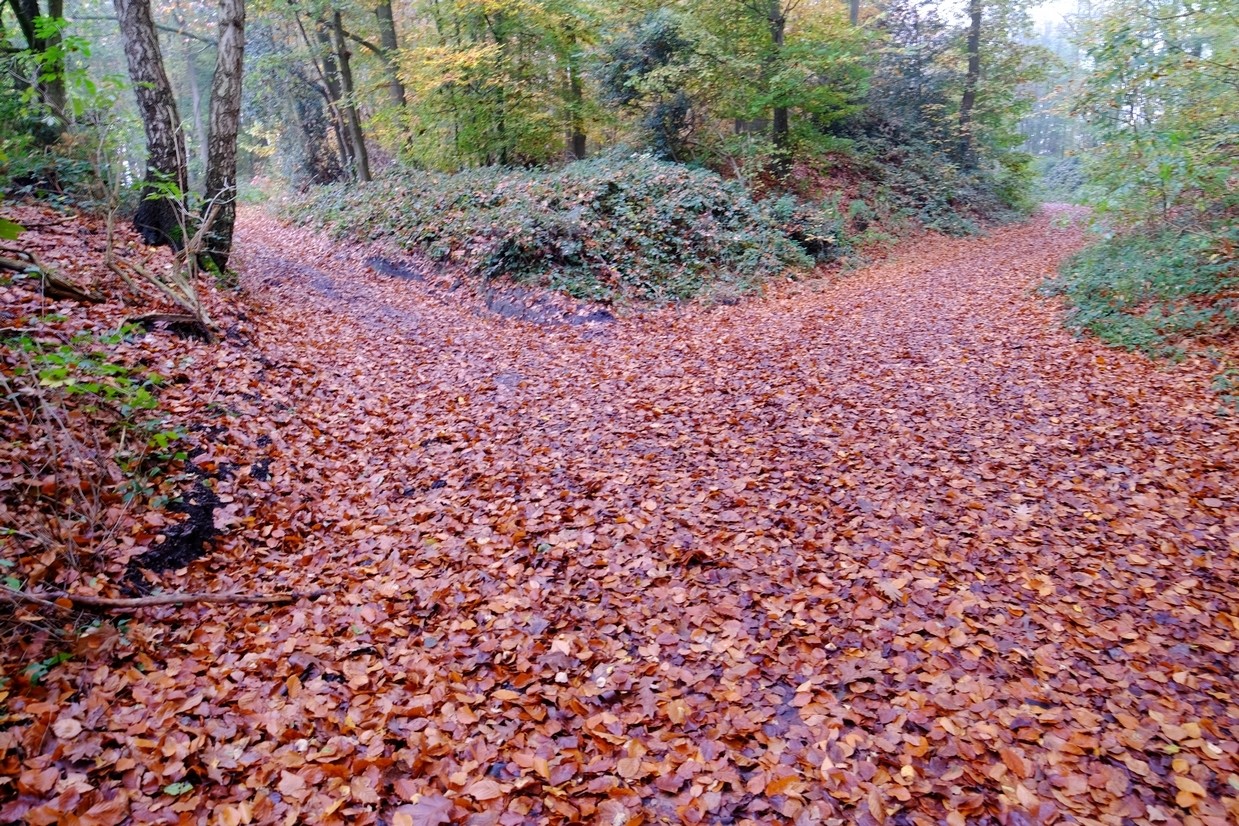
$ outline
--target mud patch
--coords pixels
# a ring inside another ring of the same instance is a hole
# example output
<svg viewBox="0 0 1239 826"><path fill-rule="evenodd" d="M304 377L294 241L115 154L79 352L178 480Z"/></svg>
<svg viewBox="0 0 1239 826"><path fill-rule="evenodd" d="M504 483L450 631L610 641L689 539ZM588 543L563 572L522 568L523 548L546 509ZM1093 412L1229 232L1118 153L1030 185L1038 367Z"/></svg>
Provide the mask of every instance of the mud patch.
<svg viewBox="0 0 1239 826"><path fill-rule="evenodd" d="M182 568L205 554L207 544L215 537L214 514L220 502L214 491L202 481L198 481L174 509L187 515L184 520L164 531L164 538L149 550L131 560L126 570L125 581L133 589L142 592L149 590L141 571L158 573L168 570Z"/></svg>
<svg viewBox="0 0 1239 826"><path fill-rule="evenodd" d="M405 280L420 282L425 281L425 274L419 270L415 269L408 265L378 256L372 256L365 259L366 265L376 272L380 274Z"/></svg>
<svg viewBox="0 0 1239 826"><path fill-rule="evenodd" d="M608 310L595 306L583 306L571 304L570 300L559 294L537 291L518 285L509 285L502 289L489 289L484 296L485 306L490 311L504 318L546 326L600 324L612 323L617 319Z"/></svg>
<svg viewBox="0 0 1239 826"><path fill-rule="evenodd" d="M155 313L134 318L129 320L131 324L136 324L148 332L166 332L185 340L196 340L209 343L213 341L213 336L195 316L180 314L169 314Z"/></svg>

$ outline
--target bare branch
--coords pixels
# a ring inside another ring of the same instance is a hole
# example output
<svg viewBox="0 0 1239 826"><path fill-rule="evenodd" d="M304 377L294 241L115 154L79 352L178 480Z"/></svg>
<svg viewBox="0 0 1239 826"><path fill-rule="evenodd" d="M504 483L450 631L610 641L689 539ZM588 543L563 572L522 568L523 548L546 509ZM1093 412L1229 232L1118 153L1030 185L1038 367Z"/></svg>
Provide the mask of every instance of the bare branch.
<svg viewBox="0 0 1239 826"><path fill-rule="evenodd" d="M63 610L71 610L71 606L66 606L59 600L66 600L73 606L87 609L124 611L148 607L202 603L219 604L289 604L304 598L313 600L326 594L325 590L266 595L248 594L236 592L224 593L173 593L134 598L114 598L72 594L61 591L50 591L34 594L0 585L0 593L14 599Z"/></svg>

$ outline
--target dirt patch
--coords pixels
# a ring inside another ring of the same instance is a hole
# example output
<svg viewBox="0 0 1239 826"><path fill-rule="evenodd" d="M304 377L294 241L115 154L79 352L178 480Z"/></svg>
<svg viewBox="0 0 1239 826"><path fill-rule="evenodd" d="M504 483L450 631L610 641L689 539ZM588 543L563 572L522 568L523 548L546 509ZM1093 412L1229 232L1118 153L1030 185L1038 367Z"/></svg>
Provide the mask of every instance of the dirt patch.
<svg viewBox="0 0 1239 826"><path fill-rule="evenodd" d="M205 554L207 544L215 537L214 513L220 502L215 492L202 481L198 481L175 509L185 514L186 518L181 522L167 529L162 540L150 549L132 560L127 568L125 580L133 589L144 592L148 590L142 571L160 572L182 568Z"/></svg>
<svg viewBox="0 0 1239 826"><path fill-rule="evenodd" d="M366 265L379 274L406 280L421 282L426 280L425 273L406 264L399 262L395 262L380 256L370 256L365 259Z"/></svg>
<svg viewBox="0 0 1239 826"><path fill-rule="evenodd" d="M519 285L507 285L501 288L492 288L485 293L484 302L487 309L504 318L542 325L566 325L602 324L614 322L616 318L610 311L600 307L576 305L560 294L536 290Z"/></svg>

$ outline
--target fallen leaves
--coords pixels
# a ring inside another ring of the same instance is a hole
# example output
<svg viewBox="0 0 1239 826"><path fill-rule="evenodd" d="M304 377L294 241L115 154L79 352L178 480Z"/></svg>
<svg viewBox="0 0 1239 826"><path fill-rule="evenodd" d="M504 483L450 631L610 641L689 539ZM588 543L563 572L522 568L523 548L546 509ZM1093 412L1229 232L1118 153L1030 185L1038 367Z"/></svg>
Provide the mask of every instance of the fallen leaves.
<svg viewBox="0 0 1239 826"><path fill-rule="evenodd" d="M259 579L285 590L327 589L328 597L287 606L183 606L86 642L40 686L14 686L0 740L0 820L49 823L107 809L138 822L207 813L224 826L246 823L747 823L1231 823L1239 816L1235 570L1237 425L1214 417L1197 377L1157 369L1139 357L1097 349L1058 330L1056 311L1025 291L1078 237L1043 220L971 240L926 240L912 253L810 293L790 292L724 310L661 312L594 327L537 327L490 317L457 292L369 275L353 251L250 214L241 239L256 343L192 349L186 384L168 395L201 430L196 466L216 475L223 535L214 554L160 583L236 590ZM158 518L134 529L155 536Z"/></svg>

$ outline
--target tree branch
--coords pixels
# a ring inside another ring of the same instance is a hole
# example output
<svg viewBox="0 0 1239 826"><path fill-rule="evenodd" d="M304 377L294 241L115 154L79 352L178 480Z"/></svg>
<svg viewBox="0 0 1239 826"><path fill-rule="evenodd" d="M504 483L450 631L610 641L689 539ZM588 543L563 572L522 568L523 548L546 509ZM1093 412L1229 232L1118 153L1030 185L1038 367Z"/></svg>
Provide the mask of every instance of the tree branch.
<svg viewBox="0 0 1239 826"><path fill-rule="evenodd" d="M193 39L211 46L218 46L217 40L197 34L183 27L165 24L156 22L154 25L156 29L167 33L176 34ZM102 16L75 15L73 21L115 21L116 17Z"/></svg>
<svg viewBox="0 0 1239 826"><path fill-rule="evenodd" d="M378 46L371 42L347 30L343 30L346 37L351 40L364 47L385 61L388 59L386 52Z"/></svg>
<svg viewBox="0 0 1239 826"><path fill-rule="evenodd" d="M0 584L0 593L12 598L62 610L72 610L59 601L67 600L74 606L90 609L109 611L121 611L149 607L202 603L221 604L289 604L304 598L313 599L327 594L326 590L316 590L312 592L264 595L237 593L173 593L134 598L115 598L80 595L59 591L50 591L39 594L28 593Z"/></svg>

